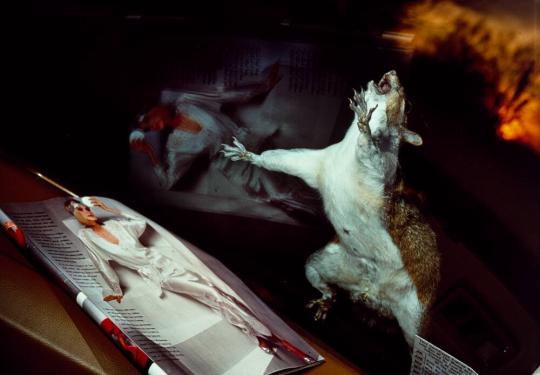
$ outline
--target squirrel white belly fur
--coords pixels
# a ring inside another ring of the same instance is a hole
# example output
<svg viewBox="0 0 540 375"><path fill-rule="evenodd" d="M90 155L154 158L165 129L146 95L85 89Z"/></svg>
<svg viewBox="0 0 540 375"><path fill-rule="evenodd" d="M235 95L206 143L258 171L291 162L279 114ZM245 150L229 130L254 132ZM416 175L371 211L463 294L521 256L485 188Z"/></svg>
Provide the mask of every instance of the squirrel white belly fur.
<svg viewBox="0 0 540 375"><path fill-rule="evenodd" d="M266 151L259 155L249 152L235 138L234 146L224 145L222 153L233 161L244 160L269 170L282 172L302 178L307 184L320 192L326 213L336 232L337 238L322 249L311 255L306 263L305 272L309 282L323 294L321 298L310 302L309 307L316 307L315 319L324 319L335 297L334 286L349 291L352 300L362 302L386 316L394 316L402 329L406 340L412 346L415 335L420 333L425 323L428 309L433 299L439 278L439 258L434 233L414 205L408 202L402 182L396 178L399 144L403 140L414 145L421 145L422 140L418 134L406 129L405 94L395 71L390 71L377 83L369 82L366 90L356 91L350 105L355 114L352 124L341 142L320 150L299 149Z"/></svg>

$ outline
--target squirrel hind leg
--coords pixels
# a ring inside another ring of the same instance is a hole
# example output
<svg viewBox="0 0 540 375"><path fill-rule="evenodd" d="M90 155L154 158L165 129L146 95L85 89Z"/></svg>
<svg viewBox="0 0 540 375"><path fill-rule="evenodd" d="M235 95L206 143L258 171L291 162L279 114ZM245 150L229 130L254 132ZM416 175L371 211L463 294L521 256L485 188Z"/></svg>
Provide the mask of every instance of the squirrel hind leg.
<svg viewBox="0 0 540 375"><path fill-rule="evenodd" d="M320 291L322 295L319 299L312 300L307 306L309 308L316 308L315 316L315 320L324 320L330 308L335 300L335 292L332 287L336 281L336 268L340 263L339 254L341 250L338 243L332 242L309 257L305 266L305 273L306 277L313 287Z"/></svg>
<svg viewBox="0 0 540 375"><path fill-rule="evenodd" d="M403 332L405 338L410 347L412 348L416 335L420 333L422 322L426 313L424 306L420 302L414 293L408 293L403 296L401 301L392 305L391 310Z"/></svg>
<svg viewBox="0 0 540 375"><path fill-rule="evenodd" d="M335 293L330 286L321 276L317 269L312 265L306 264L305 271L306 277L313 287L320 291L323 295L320 298L312 300L306 305L306 308L311 309L315 309L314 316L315 321L325 320L329 311L335 300Z"/></svg>
<svg viewBox="0 0 540 375"><path fill-rule="evenodd" d="M311 265L306 265L305 269L305 273L306 277L312 286L318 290L322 293L322 299L331 299L334 297L334 293L332 289L328 283L323 279L321 275L316 268Z"/></svg>
<svg viewBox="0 0 540 375"><path fill-rule="evenodd" d="M318 289L322 294L322 298L331 298L334 296L334 292L329 284L335 284L337 274L339 274L340 265L343 262L340 255L342 251L339 243L331 242L324 247L310 256L306 262L305 267L305 276L314 288Z"/></svg>

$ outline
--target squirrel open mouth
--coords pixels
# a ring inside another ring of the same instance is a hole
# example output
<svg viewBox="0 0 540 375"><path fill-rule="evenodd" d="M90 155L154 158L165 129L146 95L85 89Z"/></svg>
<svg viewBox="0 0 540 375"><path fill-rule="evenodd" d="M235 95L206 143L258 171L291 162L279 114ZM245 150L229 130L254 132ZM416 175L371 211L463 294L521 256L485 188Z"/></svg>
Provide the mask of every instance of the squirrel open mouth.
<svg viewBox="0 0 540 375"><path fill-rule="evenodd" d="M387 78L385 74L376 86L375 84L375 87L378 94L383 95L388 93L391 89L391 85L389 80Z"/></svg>

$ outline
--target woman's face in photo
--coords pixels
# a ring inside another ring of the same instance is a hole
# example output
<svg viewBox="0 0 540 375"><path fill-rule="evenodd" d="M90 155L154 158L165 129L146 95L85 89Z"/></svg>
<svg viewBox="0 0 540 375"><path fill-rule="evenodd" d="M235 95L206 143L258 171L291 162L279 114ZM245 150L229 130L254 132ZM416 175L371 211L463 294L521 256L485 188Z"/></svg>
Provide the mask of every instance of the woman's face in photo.
<svg viewBox="0 0 540 375"><path fill-rule="evenodd" d="M74 210L74 215L75 217L81 224L86 225L92 225L96 223L97 222L97 218L90 208L82 204L78 204L76 208Z"/></svg>

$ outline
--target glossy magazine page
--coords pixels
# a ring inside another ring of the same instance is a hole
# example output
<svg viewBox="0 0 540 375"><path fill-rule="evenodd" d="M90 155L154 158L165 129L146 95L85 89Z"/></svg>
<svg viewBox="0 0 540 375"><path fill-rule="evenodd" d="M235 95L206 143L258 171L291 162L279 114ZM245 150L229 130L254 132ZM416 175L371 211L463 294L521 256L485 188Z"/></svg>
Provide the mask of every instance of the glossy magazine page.
<svg viewBox="0 0 540 375"><path fill-rule="evenodd" d="M298 215L318 215L320 203L318 195L295 178L265 171L245 163L234 163L221 155L222 144L231 144L236 138L250 150L257 151L272 148L289 148L294 147L319 148L330 144L346 92L345 79L336 72L335 67L325 66L325 60L331 53L314 44L256 40L248 38L204 37L186 37L185 43L187 58L178 59L171 71L169 81L163 83L154 103L148 103L134 123L130 137L132 185L134 189L150 191L157 204L209 213L230 214L296 225Z"/></svg>
<svg viewBox="0 0 540 375"><path fill-rule="evenodd" d="M136 363L147 370L152 363L167 373L208 374L268 374L302 368L324 360L265 305L236 277L219 262L191 245L187 245L159 225L143 217L116 201L93 198L90 207L78 201L69 201L65 207L66 198L57 198L43 202L6 205L2 207L24 232L30 245L41 254L37 257L71 289L81 291L75 299L91 315L99 315L101 328L111 335ZM145 362L145 354L152 360Z"/></svg>

